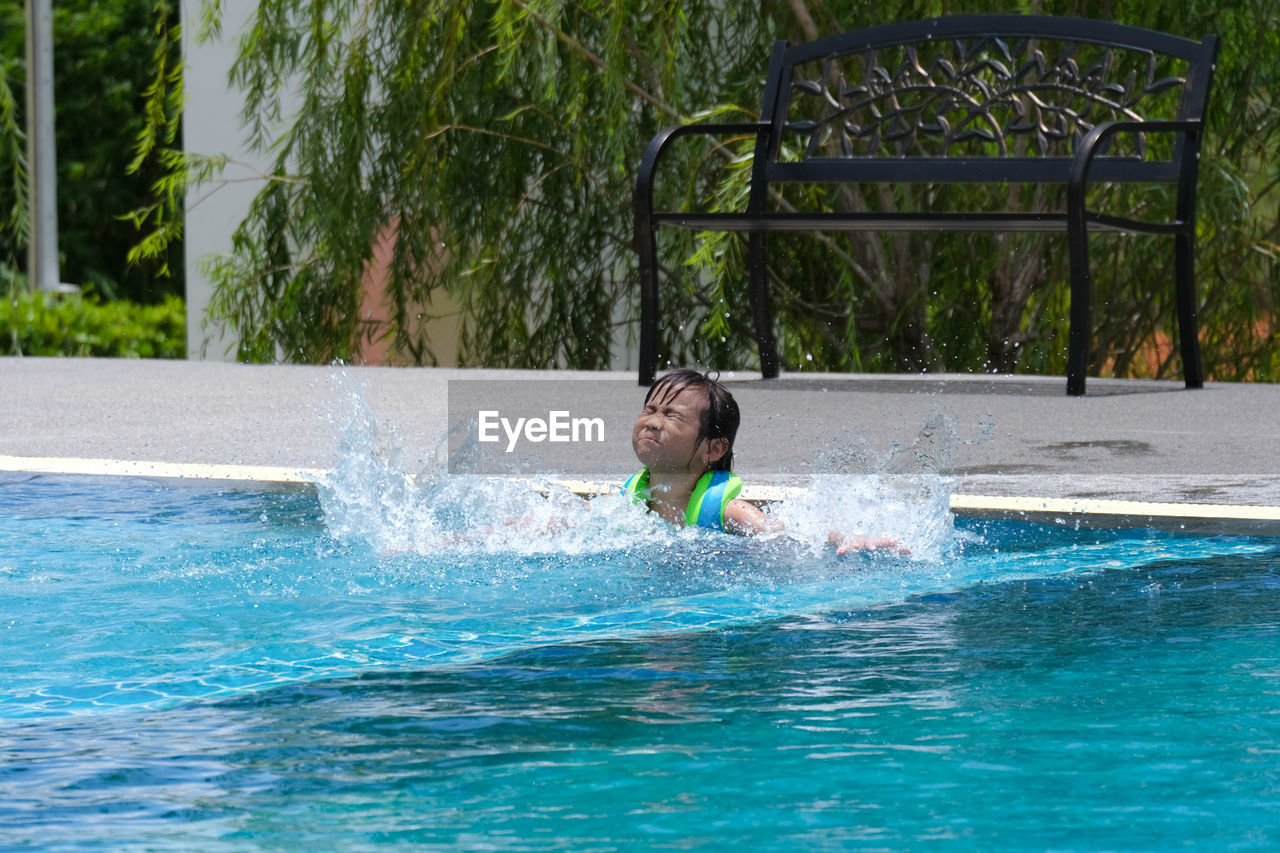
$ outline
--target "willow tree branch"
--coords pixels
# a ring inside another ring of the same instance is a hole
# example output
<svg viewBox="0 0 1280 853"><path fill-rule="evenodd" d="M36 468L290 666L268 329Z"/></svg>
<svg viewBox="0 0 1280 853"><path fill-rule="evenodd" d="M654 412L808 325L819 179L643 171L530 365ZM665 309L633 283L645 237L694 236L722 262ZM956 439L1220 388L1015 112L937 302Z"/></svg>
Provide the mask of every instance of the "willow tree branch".
<svg viewBox="0 0 1280 853"><path fill-rule="evenodd" d="M608 64L585 46L581 41L565 33L521 0L513 0L514 4L528 13L531 18L554 35L562 43L581 54L589 62L602 70L608 70ZM631 92L670 117L678 118L677 111L628 79L622 78L623 85Z"/></svg>
<svg viewBox="0 0 1280 853"><path fill-rule="evenodd" d="M819 32L814 20L805 4L804 0L789 0L790 7L806 37L810 42L819 38Z"/></svg>

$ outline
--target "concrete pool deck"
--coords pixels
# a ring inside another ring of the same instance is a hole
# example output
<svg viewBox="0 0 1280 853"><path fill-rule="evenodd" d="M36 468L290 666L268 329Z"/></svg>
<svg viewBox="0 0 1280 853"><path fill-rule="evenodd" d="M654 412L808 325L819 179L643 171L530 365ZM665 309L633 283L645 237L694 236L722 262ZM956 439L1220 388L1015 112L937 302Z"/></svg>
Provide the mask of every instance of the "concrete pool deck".
<svg viewBox="0 0 1280 853"><path fill-rule="evenodd" d="M952 507L959 513L1200 528L1280 534L1280 385L1209 383L1203 390L1185 391L1180 383L1090 379L1086 398L1067 398L1062 378L929 375L919 376L793 374L771 381L726 374L743 413L734 466L760 497L770 497L770 487L791 487L851 449L867 469L907 474L935 469L956 480ZM351 419L350 391L356 390L380 426L392 429L402 449L405 471L418 471L435 457L446 431L450 380L528 380L529 395L536 397L540 380L582 380L583 406L637 412L643 395L632 373L236 365L210 362L0 358L0 472L110 474L288 481L312 479L336 464L341 426ZM635 468L628 435L580 448L600 482L618 482Z"/></svg>

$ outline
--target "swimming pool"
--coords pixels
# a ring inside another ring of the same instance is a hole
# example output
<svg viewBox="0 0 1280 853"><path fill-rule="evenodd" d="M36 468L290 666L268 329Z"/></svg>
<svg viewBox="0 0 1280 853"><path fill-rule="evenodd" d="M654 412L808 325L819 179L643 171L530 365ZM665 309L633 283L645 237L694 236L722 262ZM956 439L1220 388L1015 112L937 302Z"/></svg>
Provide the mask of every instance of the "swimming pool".
<svg viewBox="0 0 1280 853"><path fill-rule="evenodd" d="M1270 849L1280 842L1280 548L1275 540L1201 537L1149 531L1086 531L944 518L929 487L917 503L887 504L918 535L915 558L835 555L794 541L761 542L654 529L605 505L577 531L535 535L526 527L485 530L484 508L518 493L489 493L460 479L426 492L387 472L362 472L370 489L249 489L136 480L2 476L0 491L0 845L66 849L618 849L655 847L781 849Z"/></svg>

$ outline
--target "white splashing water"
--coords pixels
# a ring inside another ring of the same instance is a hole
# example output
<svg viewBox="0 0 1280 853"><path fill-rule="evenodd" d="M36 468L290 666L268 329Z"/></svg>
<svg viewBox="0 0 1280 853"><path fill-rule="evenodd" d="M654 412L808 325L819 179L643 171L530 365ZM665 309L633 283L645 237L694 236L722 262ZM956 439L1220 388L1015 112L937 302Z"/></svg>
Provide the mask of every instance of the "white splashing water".
<svg viewBox="0 0 1280 853"><path fill-rule="evenodd" d="M333 471L318 486L328 530L339 541L365 542L378 552L432 554L467 552L570 555L642 548L668 548L691 542L709 546L724 535L693 529L679 529L652 516L617 491L585 500L555 483L448 473L447 440L442 436L433 459L420 471L411 473L404 468L402 446L394 432L379 424L357 389L343 388L347 408L330 418L339 432L338 457ZM941 560L955 539L949 504L952 483L938 474L955 438L955 429L941 418L927 425L908 448L895 447L880 458L854 435L847 444L814 459L815 474L804 492L765 508L786 524L782 533L760 538L787 541L816 556L833 549L827 544L829 533L893 539L909 550L914 560Z"/></svg>

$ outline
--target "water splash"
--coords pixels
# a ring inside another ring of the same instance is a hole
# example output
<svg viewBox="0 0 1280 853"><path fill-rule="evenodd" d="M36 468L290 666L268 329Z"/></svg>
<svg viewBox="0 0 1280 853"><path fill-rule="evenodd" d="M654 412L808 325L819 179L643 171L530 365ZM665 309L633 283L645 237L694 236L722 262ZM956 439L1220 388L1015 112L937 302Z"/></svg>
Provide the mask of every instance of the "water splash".
<svg viewBox="0 0 1280 853"><path fill-rule="evenodd" d="M450 463L447 438L442 438L424 468L412 474L404 468L402 446L395 433L378 422L357 388L344 388L344 410L332 419L339 432L338 458L332 471L317 484L329 534L342 542L364 542L380 553L511 552L521 554L560 553L577 554L652 543L653 526L640 510L616 495L604 495L589 504L560 484L533 480L450 473Z"/></svg>
<svg viewBox="0 0 1280 853"><path fill-rule="evenodd" d="M895 442L884 454L877 451L858 433L846 429L832 447L814 453L813 473L805 491L775 508L775 514L786 522L789 536L814 550L824 544L828 532L894 539L907 548L917 560L938 561L949 555L957 544L950 505L954 482L941 474L961 440L953 417L935 410L908 446Z"/></svg>
<svg viewBox="0 0 1280 853"><path fill-rule="evenodd" d="M772 512L786 523L785 535L815 553L823 548L831 531L854 536L892 539L909 550L914 559L935 562L947 555L955 543L953 518L949 510L951 482L936 475L909 477L882 475L814 475L806 491L778 505Z"/></svg>
<svg viewBox="0 0 1280 853"><path fill-rule="evenodd" d="M448 438L441 439L431 460L416 474L405 471L400 439L376 420L358 389L345 387L345 408L331 420L339 431L338 458L333 471L318 486L329 532L339 541L367 543L378 552L430 554L465 552L580 555L639 549L678 550L717 548L725 537L696 529L682 530L653 518L616 491L584 500L556 482L450 473L468 466L448 457ZM904 545L916 559L939 560L953 544L952 518L949 510L950 482L939 474L956 439L954 425L941 416L929 421L908 447L892 447L886 456L878 454L853 432L844 443L815 457L813 468L818 471L802 494L768 507L767 512L786 523L785 532L764 538L790 543L813 558L831 550L827 544L829 533L890 538Z"/></svg>

